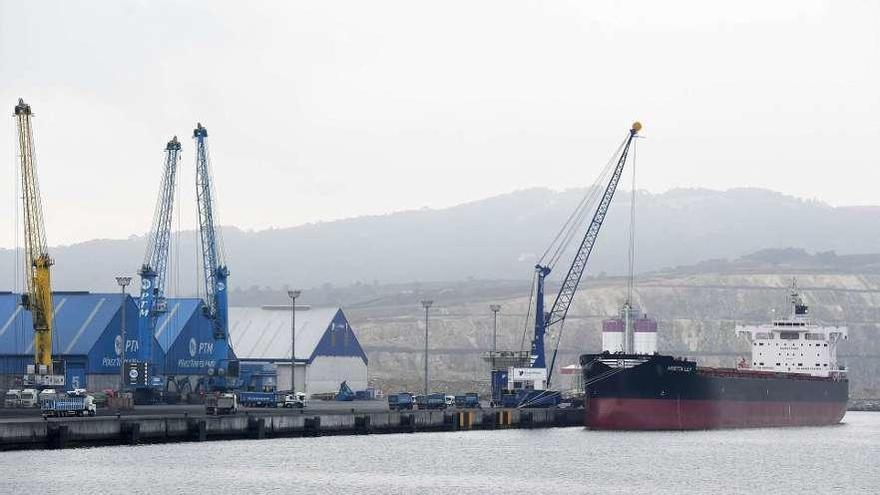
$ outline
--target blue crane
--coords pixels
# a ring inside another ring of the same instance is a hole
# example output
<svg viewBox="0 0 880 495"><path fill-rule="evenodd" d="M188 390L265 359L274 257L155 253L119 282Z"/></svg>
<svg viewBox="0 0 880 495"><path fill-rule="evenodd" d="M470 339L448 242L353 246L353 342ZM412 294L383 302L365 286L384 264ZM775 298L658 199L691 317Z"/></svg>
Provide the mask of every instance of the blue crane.
<svg viewBox="0 0 880 495"><path fill-rule="evenodd" d="M228 387L227 379L237 377L238 373L237 361L229 359L230 346L228 336L228 312L227 281L229 272L224 260L221 232L216 224L216 201L207 142L207 130L199 122L193 133L196 144L196 178L198 213L203 275L205 287L205 312L211 322L214 343L212 358L215 366L208 372L214 376L212 381L215 389L224 389Z"/></svg>
<svg viewBox="0 0 880 495"><path fill-rule="evenodd" d="M551 265L536 264L537 285L534 335L531 350L533 368L546 368L544 342L545 335L552 326L559 325L560 330L547 376L548 387L551 381L558 351L558 346L562 336L561 329L571 305L604 221L621 178L631 144L642 126L636 121L632 126L627 137L615 155L618 159L585 234L553 304L549 312L544 313L544 280L552 271ZM589 204L585 200L582 205Z"/></svg>
<svg viewBox="0 0 880 495"><path fill-rule="evenodd" d="M141 278L141 287L139 303L137 346L135 353L135 362L143 363L142 376L152 378L155 374L155 370L151 368L153 348L152 344L157 320L162 312L166 311L165 291L169 249L171 239L172 217L177 167L181 146L175 135L165 146L164 169L144 261L138 273ZM150 386L149 381L144 381L143 386Z"/></svg>
<svg viewBox="0 0 880 495"><path fill-rule="evenodd" d="M533 289L535 318L530 350L526 353L489 353L489 359L492 363L492 389L493 403L519 407L539 407L557 405L561 395L549 389L561 339L563 325L586 267L622 175L631 145L642 125L636 121L595 183L565 223L535 267L535 276ZM592 206L596 203L599 190L603 191L572 263L549 311L545 311L545 281L587 217ZM559 329L555 349L548 369L545 350L545 338L549 330L556 325ZM605 188L601 188L602 180L610 174ZM513 364L505 369L504 364Z"/></svg>

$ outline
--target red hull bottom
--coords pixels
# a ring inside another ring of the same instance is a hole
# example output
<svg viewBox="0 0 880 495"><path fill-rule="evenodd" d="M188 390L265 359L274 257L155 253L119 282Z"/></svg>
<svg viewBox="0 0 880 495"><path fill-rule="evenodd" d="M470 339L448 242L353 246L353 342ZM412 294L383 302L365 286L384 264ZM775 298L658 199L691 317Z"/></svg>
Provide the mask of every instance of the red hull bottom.
<svg viewBox="0 0 880 495"><path fill-rule="evenodd" d="M679 400L590 398L587 405L586 426L595 429L622 430L691 430L729 428L804 426L839 424L846 411L846 402L779 402L704 400Z"/></svg>

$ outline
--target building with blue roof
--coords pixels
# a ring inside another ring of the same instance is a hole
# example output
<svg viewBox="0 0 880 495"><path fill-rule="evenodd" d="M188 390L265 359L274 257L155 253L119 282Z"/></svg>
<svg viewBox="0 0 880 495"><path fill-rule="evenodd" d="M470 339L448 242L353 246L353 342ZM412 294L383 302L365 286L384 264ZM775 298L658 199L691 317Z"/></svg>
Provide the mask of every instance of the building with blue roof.
<svg viewBox="0 0 880 495"><path fill-rule="evenodd" d="M123 296L118 293L53 292L54 307L53 358L64 365L66 388L85 388L96 390L119 387L122 340L120 332L122 320ZM25 371L28 365L33 363L33 331L31 314L20 305L20 294L0 293L0 385L9 388L20 385L16 382ZM124 300L127 335L126 340L128 352L134 352L138 344L134 334L136 330L138 309L135 300L127 295ZM154 343L153 355L155 360L161 360L161 348Z"/></svg>
<svg viewBox="0 0 880 495"><path fill-rule="evenodd" d="M342 309L334 307L328 308L313 308L296 306L296 389L310 394L336 392L343 380L354 390L366 389L368 381L368 359ZM245 388L258 389L271 388L271 370L275 372L275 387L279 390L290 390L291 332L291 306L264 306L260 307L229 307L230 337L233 350L241 363ZM248 381L252 374L255 380Z"/></svg>
<svg viewBox="0 0 880 495"><path fill-rule="evenodd" d="M54 292L53 358L64 364L66 388L86 388L92 391L118 388L120 379L122 309L125 304L126 338L126 353L134 353L139 345L136 336L138 312L137 298L117 293ZM354 389L366 389L368 359L341 308L298 308L296 322L297 347L296 351L297 389L311 393L334 392L344 380ZM209 369L217 367L212 361L214 342L211 324L205 313L204 302L198 298L169 298L166 311L158 318L153 341L153 375L165 377L168 390L185 393L203 391ZM290 306L230 307L230 357L241 359L244 388L290 390ZM31 314L20 306L20 294L0 291L0 389L18 388L28 365L33 363L33 332Z"/></svg>

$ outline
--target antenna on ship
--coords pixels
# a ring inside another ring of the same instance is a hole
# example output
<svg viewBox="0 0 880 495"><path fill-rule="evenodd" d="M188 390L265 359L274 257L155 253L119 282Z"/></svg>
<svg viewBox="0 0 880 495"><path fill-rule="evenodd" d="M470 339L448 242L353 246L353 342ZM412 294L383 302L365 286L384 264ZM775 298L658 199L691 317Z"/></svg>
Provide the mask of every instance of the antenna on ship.
<svg viewBox="0 0 880 495"><path fill-rule="evenodd" d="M790 292L791 314L792 318L800 316L804 317L808 315L808 307L804 302L799 292L796 277L793 277L790 288Z"/></svg>

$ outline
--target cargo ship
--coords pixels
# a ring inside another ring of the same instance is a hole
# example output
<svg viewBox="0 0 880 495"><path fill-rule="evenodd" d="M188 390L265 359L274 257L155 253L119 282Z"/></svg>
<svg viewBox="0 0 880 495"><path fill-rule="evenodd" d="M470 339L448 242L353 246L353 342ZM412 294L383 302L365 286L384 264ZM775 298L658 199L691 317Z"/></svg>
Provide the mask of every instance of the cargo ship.
<svg viewBox="0 0 880 495"><path fill-rule="evenodd" d="M807 307L793 282L790 297L791 312L787 317L760 325L736 325L735 332L751 342L751 361L742 358L735 368L715 368L699 366L695 361L656 353L656 322L646 317L633 317L626 305L620 318L606 321L603 326L603 353L585 354L580 357L585 398L585 423L588 428L615 430L690 430L701 429L830 425L839 423L846 412L849 385L845 367L838 365L836 356L837 344L847 338L847 327L817 325L811 319Z"/></svg>

